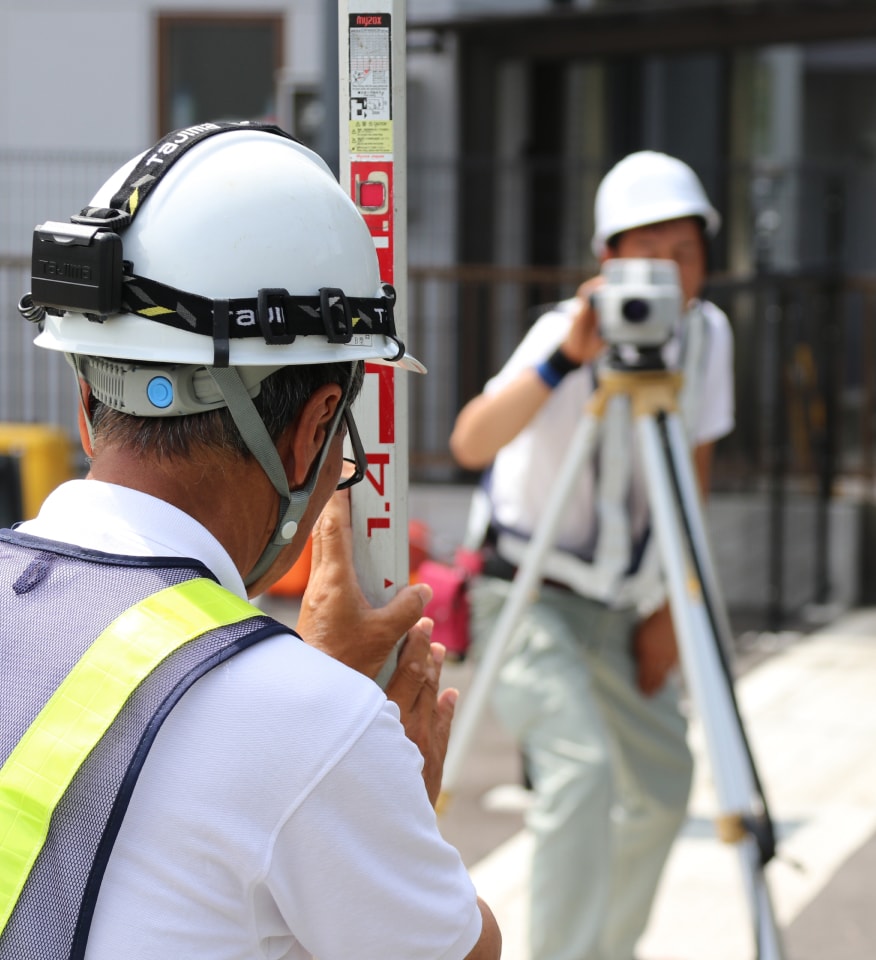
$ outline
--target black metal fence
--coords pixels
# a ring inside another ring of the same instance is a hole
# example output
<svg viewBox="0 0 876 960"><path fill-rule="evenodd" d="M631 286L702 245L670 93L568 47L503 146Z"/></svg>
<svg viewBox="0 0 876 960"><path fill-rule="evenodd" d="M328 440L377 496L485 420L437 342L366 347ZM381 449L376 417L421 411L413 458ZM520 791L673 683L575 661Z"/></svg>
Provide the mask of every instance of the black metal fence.
<svg viewBox="0 0 876 960"><path fill-rule="evenodd" d="M839 497L864 503L865 545L876 537L876 509L872 509L876 461L876 276L858 272L867 244L855 241L854 216L864 216L857 206L847 212L843 243L822 221L803 230L809 246L820 236L825 242L806 259L810 263L833 263L832 251L858 251L855 257L844 256L844 270L783 273L762 269L754 275L714 275L706 293L728 313L735 335L736 430L717 445L712 488L729 495L758 496L765 502L770 547L765 575L771 582L772 605L779 610L786 587L788 553L810 551L817 565L804 596L817 601L828 594L829 510ZM453 167L427 179L441 196L412 192L407 343L429 368L429 376L409 378L411 477L414 483L454 483L473 480L453 463L447 440L459 409L505 361L544 305L571 296L586 274L583 268L448 263L453 223ZM48 423L76 433L71 376L62 356L32 349L33 330L19 318L14 305L28 288L29 248L32 225L45 219L63 219L80 207L122 158L111 156L67 157L3 153L0 159L0 416L0 421ZM741 192L752 193L752 170L739 170L732 179ZM863 556L863 581L876 583L876 560ZM806 504L802 520L786 506L794 496ZM580 247L588 231L580 224L570 250ZM739 244L758 243L757 229L744 232ZM779 262L776 257L754 256L759 263ZM805 547L794 540L805 526ZM818 194L809 179L799 187ZM770 193L771 201L780 193L775 181ZM741 235L728 224L726 235Z"/></svg>
<svg viewBox="0 0 876 960"><path fill-rule="evenodd" d="M720 490L746 490L758 487L778 472L797 484L825 487L829 479L843 478L871 482L874 474L874 402L876 390L876 276L762 274L756 277L715 276L705 294L727 312L735 334L737 430L719 444L715 483ZM568 268L509 268L486 265L409 269L409 342L430 368L430 377L412 381L412 468L416 477L436 481L460 478L446 446L456 412L505 361L544 305L572 295L585 274Z"/></svg>
<svg viewBox="0 0 876 960"><path fill-rule="evenodd" d="M753 491L780 479L795 489L818 490L827 495L838 483L869 491L876 472L876 276L773 275L745 278L722 276L712 279L706 294L727 312L735 333L736 430L718 444L714 484L718 491ZM415 481L444 482L467 479L451 459L447 442L457 412L505 361L544 305L571 295L585 275L567 268L506 268L487 266L410 267L408 340L413 352L427 364L429 376L410 378L410 442L412 476ZM75 423L68 396L69 374L62 358L31 348L35 331L20 319L14 305L27 288L29 260L23 257L0 257L0 421L46 422L73 430Z"/></svg>
<svg viewBox="0 0 876 960"><path fill-rule="evenodd" d="M765 585L764 622L776 628L787 621L788 608L829 603L834 595L829 558L837 549L837 532L830 529L834 505L840 500L854 503L862 522L853 542L838 546L858 554L839 566L861 581L846 591L867 602L876 600L873 544L876 438L876 276L762 274L754 277L714 276L705 294L725 310L732 322L735 345L736 429L717 444L712 487L716 492L748 498L759 510L748 560ZM475 479L454 465L447 442L457 411L502 364L539 313L538 307L572 295L585 274L568 269L465 266L454 268L411 268L409 342L430 367L430 376L411 380L411 468L414 481L457 482Z"/></svg>
<svg viewBox="0 0 876 960"><path fill-rule="evenodd" d="M862 511L855 576L861 578L861 600L876 601L876 575L876 489L876 277L766 274L756 277L714 277L707 292L729 315L735 336L736 430L717 445L712 489L760 500L763 520L756 532L761 576L768 585L766 623L781 625L790 604L830 600L831 509L838 499L854 500ZM544 305L573 294L583 274L569 269L462 266L410 269L408 343L429 368L429 376L409 378L411 479L415 483L457 483L475 480L454 464L447 443L458 410L504 362ZM75 405L72 401L72 377L60 355L32 348L35 330L18 317L14 304L28 285L26 258L0 258L0 364L0 421L48 423L75 433ZM808 556L804 584L794 581L794 557Z"/></svg>

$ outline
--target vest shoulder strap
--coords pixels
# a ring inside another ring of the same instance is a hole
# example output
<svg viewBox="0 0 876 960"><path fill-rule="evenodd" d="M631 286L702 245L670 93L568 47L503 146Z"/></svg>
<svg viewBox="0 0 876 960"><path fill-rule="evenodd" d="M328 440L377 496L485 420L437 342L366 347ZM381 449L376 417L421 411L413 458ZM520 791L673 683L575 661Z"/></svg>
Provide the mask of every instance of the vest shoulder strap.
<svg viewBox="0 0 876 960"><path fill-rule="evenodd" d="M124 611L90 645L31 724L0 770L0 934L4 929L46 839L53 814L80 767L114 721L133 692L158 665L185 644L211 630L263 615L260 610L206 578L196 578L161 590Z"/></svg>

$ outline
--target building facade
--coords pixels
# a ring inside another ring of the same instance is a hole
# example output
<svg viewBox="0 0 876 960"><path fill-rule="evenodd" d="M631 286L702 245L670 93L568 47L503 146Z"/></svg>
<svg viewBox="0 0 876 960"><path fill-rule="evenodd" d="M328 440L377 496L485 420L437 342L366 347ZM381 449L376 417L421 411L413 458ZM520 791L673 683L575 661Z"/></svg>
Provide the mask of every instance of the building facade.
<svg viewBox="0 0 876 960"><path fill-rule="evenodd" d="M711 254L714 279L710 294L728 309L737 336L738 429L719 451L718 489L730 494L790 492L812 506L804 525L828 552L827 516L839 498L869 501L876 458L876 331L874 327L876 227L876 5L867 0L407 0L407 54L409 341L431 370L411 391L411 457L416 481L463 481L448 455L447 439L456 411L504 361L541 304L567 295L596 268L590 249L593 192L602 174L626 152L649 147L681 156L698 171L725 220ZM77 212L108 172L169 129L220 116L278 121L337 164L337 19L335 5L319 0L253 5L236 0L126 1L6 0L0 7L0 45L5 81L0 87L0 421L49 421L74 429L61 358L35 356L13 306L25 288L33 224ZM769 549L778 585L788 579L776 552L795 548L775 509L769 515L777 540ZM814 572L812 594L823 594L825 573Z"/></svg>

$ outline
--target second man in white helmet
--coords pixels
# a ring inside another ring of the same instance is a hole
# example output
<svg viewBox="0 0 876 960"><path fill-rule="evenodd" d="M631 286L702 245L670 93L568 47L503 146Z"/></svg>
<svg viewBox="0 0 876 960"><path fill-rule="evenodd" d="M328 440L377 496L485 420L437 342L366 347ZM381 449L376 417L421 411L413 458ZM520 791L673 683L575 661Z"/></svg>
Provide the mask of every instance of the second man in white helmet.
<svg viewBox="0 0 876 960"><path fill-rule="evenodd" d="M534 795L527 822L535 838L530 907L532 960L631 960L646 923L664 863L685 815L692 770L676 675L679 655L650 535L646 487L630 421L607 422L593 462L582 470L555 543L566 570L575 561L574 584L546 581L513 636L495 687L494 706L522 747ZM503 368L459 414L451 439L451 449L462 467L483 471L491 521L484 546L484 573L471 592L476 633L486 635L499 613L529 537L534 533L606 354L592 297L602 280L596 277L537 320ZM667 367L684 367L683 416L703 491L707 489L713 444L734 425L732 333L725 314L699 297L706 277L707 241L721 223L691 167L667 155L646 150L626 157L605 175L596 195L593 252L600 258L644 258L675 261L686 312L661 352ZM624 520L610 532L598 519L610 511ZM608 563L614 563L621 576L605 576Z"/></svg>

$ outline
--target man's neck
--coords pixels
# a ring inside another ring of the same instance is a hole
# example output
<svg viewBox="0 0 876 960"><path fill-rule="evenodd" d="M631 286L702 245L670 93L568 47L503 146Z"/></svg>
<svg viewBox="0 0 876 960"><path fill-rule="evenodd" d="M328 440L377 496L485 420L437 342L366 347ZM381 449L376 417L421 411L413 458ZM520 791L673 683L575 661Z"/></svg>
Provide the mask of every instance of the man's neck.
<svg viewBox="0 0 876 960"><path fill-rule="evenodd" d="M146 458L112 446L100 445L95 453L88 477L130 488L160 499L181 510L203 525L224 546L242 577L252 569L272 533L276 519L277 499L266 476L255 461L225 457L220 460L208 453L187 458Z"/></svg>

